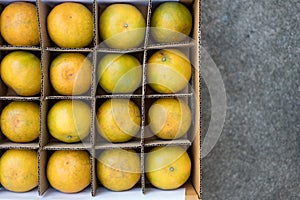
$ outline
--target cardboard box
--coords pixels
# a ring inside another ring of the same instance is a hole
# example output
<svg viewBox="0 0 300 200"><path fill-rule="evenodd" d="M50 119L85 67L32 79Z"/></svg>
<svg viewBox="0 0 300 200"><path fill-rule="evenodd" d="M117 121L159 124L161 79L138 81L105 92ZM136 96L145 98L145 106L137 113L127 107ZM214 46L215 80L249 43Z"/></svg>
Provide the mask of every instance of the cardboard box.
<svg viewBox="0 0 300 200"><path fill-rule="evenodd" d="M53 6L66 1L60 0L42 0L33 1L29 1L37 6L39 19L40 41L40 45L29 47L19 47L8 45L3 38L0 38L0 58L2 59L7 53L17 50L22 50L31 52L38 56L41 60L42 75L42 88L40 94L32 97L23 97L19 96L6 86L0 78L0 112L9 102L16 101L32 101L40 105L41 117L40 125L41 129L38 140L28 143L15 143L11 142L0 132L0 147L2 154L5 150L14 148L25 149L33 149L38 151L39 159L39 176L38 195L42 196L50 187L46 175L46 170L47 160L54 150L70 149L79 150L87 150L90 154L91 164L91 182L90 186L91 196L101 197L101 193L95 193L100 186L97 180L95 169L96 165L96 161L95 157L99 151L109 148L132 148L141 153L142 171L142 176L140 182L136 185L143 193L147 193L147 187L153 187L149 184L145 175L144 154L151 147L163 145L179 145L188 147L188 152L192 161L192 173L187 183L183 186L186 190L186 199L191 200L200 199L201 190L200 177L200 96L200 42L201 38L200 25L200 0L186 0L182 1L191 11L193 15L193 30L190 36L192 40L171 44L157 44L151 40L151 35L149 31L150 17L152 12L163 0L121 0L117 1L111 0L95 0L75 1L80 2L90 9L94 16L94 35L93 42L84 48L68 49L60 48L54 44L48 36L46 24L46 19ZM106 46L101 44L102 41L99 35L98 24L98 19L102 10L109 4L115 2L123 2L130 3L138 7L144 15L147 20L147 31L144 45L138 48L125 50L121 50L111 49ZM150 89L146 82L146 77L145 70L147 59L153 52L165 48L178 48L184 51L190 59L193 66L193 73L192 78L188 87L179 93L175 94L159 94ZM110 98L129 98L135 101L140 108L143 120L139 136L128 142L119 144L108 143L101 139L95 128L95 114L97 109L101 103ZM185 99L189 104L192 109L193 115L193 121L192 126L186 137L170 141L160 140L155 137L147 138L146 121L147 109L155 99L162 98L170 98L172 97ZM96 67L101 53L109 53L114 52L129 53L136 56L143 64L143 85L133 94L127 95L107 94L98 84L96 74ZM48 133L46 121L47 113L53 104L62 99L75 99L85 101L91 106L92 116L91 130L88 138L83 143L67 144L60 142L55 139ZM49 67L53 58L63 52L80 52L88 56L93 65L93 69L92 84L90 90L85 94L78 96L63 96L56 93L52 87L49 80ZM0 1L0 11L2 11L6 5L12 1ZM6 190L2 188L0 191L0 200L1 198L1 191ZM22 192L18 196L22 199Z"/></svg>

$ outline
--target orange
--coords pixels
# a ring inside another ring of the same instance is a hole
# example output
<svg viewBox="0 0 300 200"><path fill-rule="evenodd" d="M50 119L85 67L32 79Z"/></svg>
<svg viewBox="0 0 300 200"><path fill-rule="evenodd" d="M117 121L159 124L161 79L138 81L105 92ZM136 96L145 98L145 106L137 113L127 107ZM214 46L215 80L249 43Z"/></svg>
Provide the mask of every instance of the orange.
<svg viewBox="0 0 300 200"><path fill-rule="evenodd" d="M39 107L36 103L32 102L11 102L2 110L1 119L1 129L3 134L10 140L14 142L30 142L38 138L40 129L40 111Z"/></svg>
<svg viewBox="0 0 300 200"><path fill-rule="evenodd" d="M38 156L36 151L32 150L27 150L9 149L2 155L0 163L0 177L2 186L8 190L15 192L25 192L29 191L38 186Z"/></svg>
<svg viewBox="0 0 300 200"><path fill-rule="evenodd" d="M55 44L61 47L66 48L79 48L84 47L88 45L92 42L94 32L93 31L93 16L90 10L82 4L73 2L66 2L58 5L53 8L50 12L47 18L47 24L48 34Z"/></svg>
<svg viewBox="0 0 300 200"><path fill-rule="evenodd" d="M6 42L12 45L21 46L30 46L39 44L39 37L38 22L37 9L35 5L31 3L27 2L14 2L6 6L2 12L0 20L0 25L1 33Z"/></svg>
<svg viewBox="0 0 300 200"><path fill-rule="evenodd" d="M97 112L97 126L99 134L104 137L107 141L114 142L125 142L129 140L138 133L140 128L141 118L140 111L138 107L135 103L128 99L111 99L104 102L99 108Z"/></svg>
<svg viewBox="0 0 300 200"><path fill-rule="evenodd" d="M147 74L148 84L156 91L160 93L174 93L178 92L182 90L187 86L192 74L192 68L191 64L189 60L181 51L174 49L164 49L156 52L149 58L147 68Z"/></svg>
<svg viewBox="0 0 300 200"><path fill-rule="evenodd" d="M78 150L58 150L53 153L50 157L48 161L46 171L48 180L52 187L64 193L76 193L81 191L89 185L91 180L90 175L91 166L90 161L89 155L86 151Z"/></svg>
<svg viewBox="0 0 300 200"><path fill-rule="evenodd" d="M129 93L133 92L140 86L142 79L142 68L141 64L138 59L131 55L125 54L106 54L100 61L98 65L98 69L99 83L104 90L109 93Z"/></svg>
<svg viewBox="0 0 300 200"><path fill-rule="evenodd" d="M54 59L51 64L50 69L50 81L52 85L57 92L62 95L77 95L82 94L88 91L91 85L92 71L92 64L87 57L80 53L62 53Z"/></svg>
<svg viewBox="0 0 300 200"><path fill-rule="evenodd" d="M13 51L5 56L1 62L0 69L1 67L1 77L3 81L6 85L14 90L18 95L25 96L31 96L39 94L41 89L41 64L40 59L30 52L24 51Z"/></svg>
<svg viewBox="0 0 300 200"><path fill-rule="evenodd" d="M192 119L191 111L189 107L183 100L168 98L164 99L160 99L155 101L151 106L148 113L149 121L149 126L152 132L157 136L162 139L174 139L179 138L185 135L189 129L191 125Z"/></svg>
<svg viewBox="0 0 300 200"><path fill-rule="evenodd" d="M159 146L161 147L156 147L152 149L146 156L145 164L146 172L146 176L151 184L158 188L167 190L176 189L183 185L188 179L190 175L191 171L191 161L185 149L179 146Z"/></svg>
<svg viewBox="0 0 300 200"><path fill-rule="evenodd" d="M91 116L91 111L89 106L85 103L81 101L77 100L60 100L52 106L47 116L47 121L48 129L51 135L55 138L62 142L71 143L78 142L82 140L88 136L90 130Z"/></svg>
<svg viewBox="0 0 300 200"><path fill-rule="evenodd" d="M101 15L99 20L99 24L100 34L105 44L112 48L126 49L131 48L138 47L144 40L146 23L144 17L140 11L134 6L129 4L120 4L116 3L109 6L103 11Z"/></svg>
<svg viewBox="0 0 300 200"><path fill-rule="evenodd" d="M190 12L184 4L177 2L166 2L163 3L155 9L151 18L151 32L154 39L158 42L164 43L167 42L180 42L187 38L191 31L192 27L192 16Z"/></svg>
<svg viewBox="0 0 300 200"><path fill-rule="evenodd" d="M131 189L139 180L141 175L141 165L139 156L134 150L114 149L109 149L103 151L100 155L97 162L97 167L96 171L98 179L103 186L111 190L116 191L122 191Z"/></svg>

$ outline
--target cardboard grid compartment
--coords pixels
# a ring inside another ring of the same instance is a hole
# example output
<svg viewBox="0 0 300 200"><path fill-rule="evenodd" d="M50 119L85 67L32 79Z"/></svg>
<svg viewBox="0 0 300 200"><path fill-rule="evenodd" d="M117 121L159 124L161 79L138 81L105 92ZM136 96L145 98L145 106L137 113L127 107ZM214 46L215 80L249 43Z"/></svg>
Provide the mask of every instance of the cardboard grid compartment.
<svg viewBox="0 0 300 200"><path fill-rule="evenodd" d="M180 1L189 8L193 16L193 30L188 40L178 43L157 44L153 41L149 30L151 17L151 14L159 4L166 1L158 0L133 0L105 1L98 0L72 1L82 3L93 13L94 19L94 37L92 42L86 48L77 48L71 49L61 48L55 45L48 36L46 24L47 16L53 7L57 4L68 1L58 0L41 0L33 1L27 0L37 6L39 22L40 40L40 44L36 46L25 47L21 46L12 46L6 43L4 39L0 37L0 59L10 52L18 50L28 51L34 54L41 59L42 79L42 88L40 94L35 96L25 97L19 96L6 86L0 78L0 112L9 102L16 101L31 101L37 103L40 107L41 118L40 123L41 130L38 140L28 143L17 143L11 142L0 132L0 148L2 153L7 149L17 148L22 149L34 149L38 151L39 159L39 176L38 195L43 195L50 186L47 180L45 170L49 156L55 150L69 149L76 150L87 150L90 154L91 164L91 182L90 187L92 196L97 196L102 194L96 194L97 188L101 186L97 180L95 169L96 169L96 157L101 150L109 148L131 148L136 150L141 156L142 176L136 187L141 188L142 193L147 193L147 187L153 187L149 184L145 175L144 153L153 147L164 145L180 145L188 148L188 152L192 161L192 173L189 180L184 186L186 189L186 199L200 199L200 184L200 75L199 71L200 65L200 0L186 0ZM123 50L109 48L103 44L99 34L98 19L103 9L113 3L129 3L136 6L143 14L147 22L146 34L144 42L141 47ZM164 48L176 48L181 50L189 57L193 67L193 73L188 87L176 94L158 94L147 85L146 74L147 60L152 53ZM97 132L95 127L96 113L99 106L106 100L112 98L124 98L133 100L139 107L141 112L142 120L140 131L137 136L128 142L122 143L111 143L105 142ZM62 99L82 100L88 103L92 112L92 116L89 136L83 142L70 144L63 143L56 140L48 133L46 121L47 113L53 104ZM99 86L96 74L96 70L99 59L103 53L128 53L137 57L143 65L143 70L142 85L132 94L111 94L107 93ZM79 52L87 56L92 63L93 69L91 89L86 93L78 96L62 96L55 92L50 83L49 78L49 67L52 60L62 52ZM147 127L147 112L149 107L153 101L160 98L177 98L184 99L192 109L193 119L192 125L187 135L179 139L169 141L165 140L161 140L151 134ZM12 1L0 1L0 11L2 11L6 5Z"/></svg>

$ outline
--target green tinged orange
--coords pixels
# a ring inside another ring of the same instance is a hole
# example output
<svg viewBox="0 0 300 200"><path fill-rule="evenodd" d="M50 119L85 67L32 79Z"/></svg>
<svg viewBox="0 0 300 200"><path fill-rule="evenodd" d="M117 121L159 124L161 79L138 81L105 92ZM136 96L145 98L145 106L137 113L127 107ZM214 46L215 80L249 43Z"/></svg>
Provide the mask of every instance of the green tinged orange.
<svg viewBox="0 0 300 200"><path fill-rule="evenodd" d="M30 52L26 51L13 51L5 56L1 62L1 77L3 81L6 85L14 90L18 95L25 96L33 96L39 94L41 90L41 81L42 77L41 72L41 64L40 59Z"/></svg>

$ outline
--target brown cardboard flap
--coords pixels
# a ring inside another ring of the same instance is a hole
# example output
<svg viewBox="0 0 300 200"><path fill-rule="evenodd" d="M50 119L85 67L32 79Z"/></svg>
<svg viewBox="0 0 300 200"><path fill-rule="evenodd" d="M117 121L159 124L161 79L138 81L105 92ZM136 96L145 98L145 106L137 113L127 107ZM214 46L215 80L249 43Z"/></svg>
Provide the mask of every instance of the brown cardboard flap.
<svg viewBox="0 0 300 200"><path fill-rule="evenodd" d="M191 183L189 182L188 182L183 186L186 190L185 193L186 195L185 200L198 200L199 198L199 197L195 189Z"/></svg>

